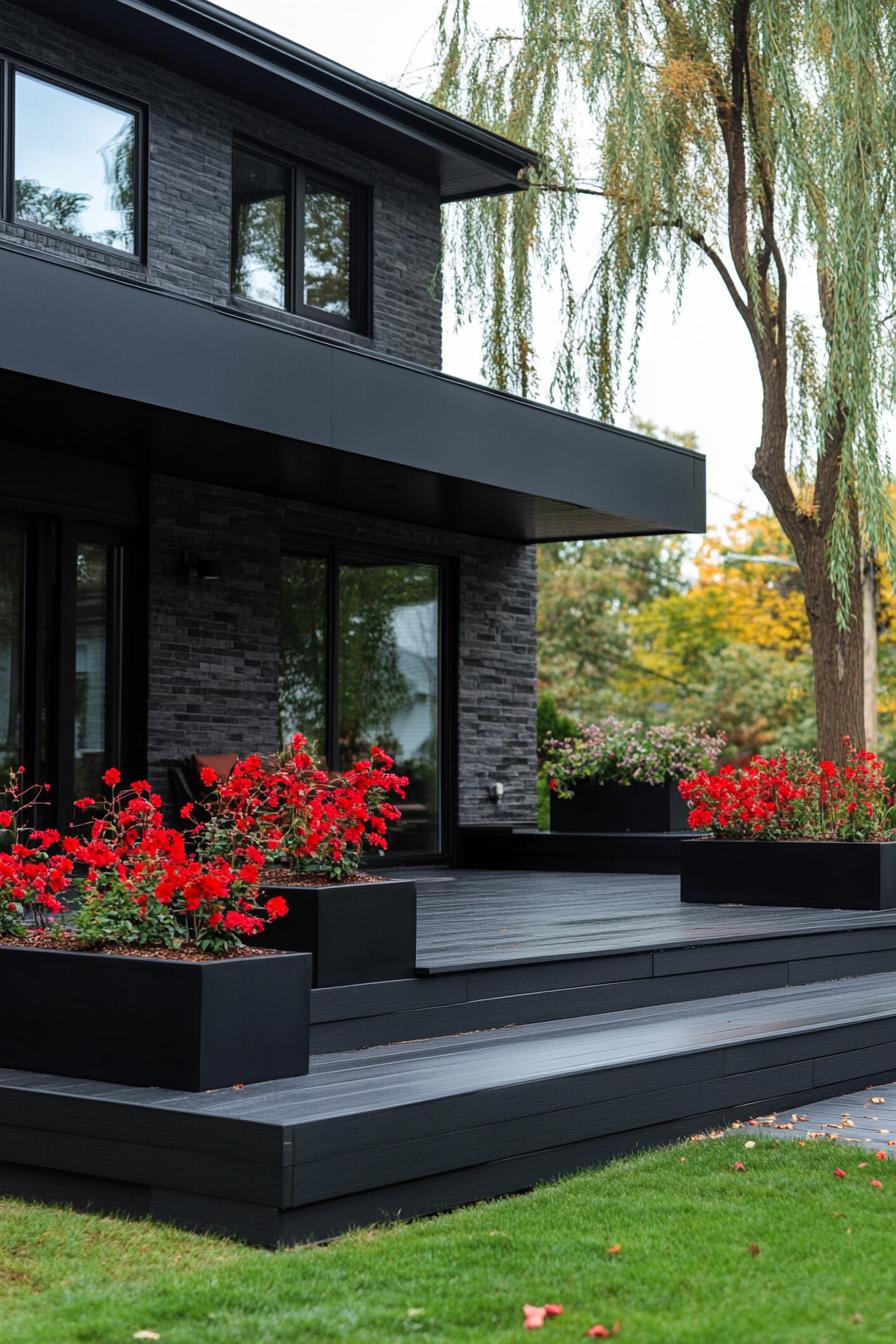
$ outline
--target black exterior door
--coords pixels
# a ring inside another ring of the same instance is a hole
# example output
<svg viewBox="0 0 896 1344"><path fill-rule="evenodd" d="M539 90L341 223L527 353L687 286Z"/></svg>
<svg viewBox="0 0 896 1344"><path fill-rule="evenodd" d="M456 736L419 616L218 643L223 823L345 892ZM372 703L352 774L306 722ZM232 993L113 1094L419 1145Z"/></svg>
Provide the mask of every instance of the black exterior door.
<svg viewBox="0 0 896 1344"><path fill-rule="evenodd" d="M23 763L29 782L49 783L50 812L57 823L69 820L74 798L97 791L104 768L114 763L129 771L140 768L141 752L133 692L140 685L128 666L129 611L133 611L132 541L127 531L41 515L0 514L0 769L5 773Z"/></svg>

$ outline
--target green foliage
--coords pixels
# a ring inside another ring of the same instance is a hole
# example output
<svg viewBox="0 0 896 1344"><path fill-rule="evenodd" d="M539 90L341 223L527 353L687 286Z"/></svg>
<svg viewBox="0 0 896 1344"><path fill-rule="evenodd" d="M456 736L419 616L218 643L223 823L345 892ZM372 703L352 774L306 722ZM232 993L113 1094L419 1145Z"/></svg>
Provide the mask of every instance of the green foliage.
<svg viewBox="0 0 896 1344"><path fill-rule="evenodd" d="M546 691L539 695L537 703L537 739L539 758L542 758L546 739L560 740L574 737L578 731L578 725L575 719L558 708L555 697Z"/></svg>
<svg viewBox="0 0 896 1344"><path fill-rule="evenodd" d="M744 1131L737 1136L657 1149L541 1187L527 1195L474 1206L405 1226L353 1233L331 1245L272 1253L149 1223L0 1200L0 1298L3 1344L112 1344L152 1330L167 1344L334 1344L394 1344L405 1339L454 1344L514 1344L524 1337L522 1303L561 1302L566 1314L545 1326L545 1340L582 1340L593 1323L622 1323L621 1339L646 1344L822 1344L854 1339L861 1344L890 1344L896 1329L891 1273L894 1245L892 1162L859 1167L869 1153L840 1143L760 1140L746 1152Z"/></svg>
<svg viewBox="0 0 896 1344"><path fill-rule="evenodd" d="M564 329L554 365L553 395L573 407L585 393L606 418L633 387L649 282L662 275L679 300L693 263L713 266L747 332L762 379L765 409L756 473L805 566L825 557L837 599L836 624L847 626L851 580L862 554L892 549L889 468L879 424L893 396L896 343L896 101L890 92L896 59L896 7L881 0L848 5L836 0L650 0L635 5L611 0L518 0L517 21L500 31L481 31L470 0L445 0L440 17L440 77L434 96L439 103L535 148L542 157L530 191L451 207L449 226L449 296L460 318L485 315L485 374L499 386L530 394L535 389L535 341L530 294L547 280L560 285ZM584 194L602 201L587 278L579 285L572 273L573 242ZM795 274L804 260L815 272L817 295L804 314L791 310Z"/></svg>

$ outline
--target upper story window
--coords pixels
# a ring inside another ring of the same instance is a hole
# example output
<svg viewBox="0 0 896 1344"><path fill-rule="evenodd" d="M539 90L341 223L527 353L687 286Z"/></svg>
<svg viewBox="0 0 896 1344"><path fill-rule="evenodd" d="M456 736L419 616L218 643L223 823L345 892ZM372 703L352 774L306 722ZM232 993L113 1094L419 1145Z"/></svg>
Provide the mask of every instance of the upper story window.
<svg viewBox="0 0 896 1344"><path fill-rule="evenodd" d="M246 146L236 145L233 153L232 287L235 294L271 306L295 312L353 330L367 331L369 320L368 280L369 268L368 197L364 189Z"/></svg>
<svg viewBox="0 0 896 1344"><path fill-rule="evenodd" d="M142 135L141 113L138 108L105 97L8 62L5 69L9 114L5 144L7 168L4 218L13 222L37 226L129 254L140 253L141 186L139 166Z"/></svg>

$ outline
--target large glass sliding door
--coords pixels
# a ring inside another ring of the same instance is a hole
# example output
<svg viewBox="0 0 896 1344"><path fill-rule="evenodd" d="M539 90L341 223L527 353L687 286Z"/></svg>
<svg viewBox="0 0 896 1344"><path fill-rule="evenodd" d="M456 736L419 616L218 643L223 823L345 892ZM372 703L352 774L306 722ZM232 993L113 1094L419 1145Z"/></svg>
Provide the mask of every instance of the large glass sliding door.
<svg viewBox="0 0 896 1344"><path fill-rule="evenodd" d="M316 742L332 768L342 769L376 743L395 757L397 769L411 780L390 852L436 855L443 850L442 795L442 625L443 579L440 567L429 564L334 556L286 556L283 567L281 669L281 731L284 742L297 729Z"/></svg>
<svg viewBox="0 0 896 1344"><path fill-rule="evenodd" d="M124 763L121 668L124 543L109 533L69 521L36 515L0 519L0 773L24 763L29 780L50 784L48 799L57 821L69 819L74 798L95 792L106 765Z"/></svg>

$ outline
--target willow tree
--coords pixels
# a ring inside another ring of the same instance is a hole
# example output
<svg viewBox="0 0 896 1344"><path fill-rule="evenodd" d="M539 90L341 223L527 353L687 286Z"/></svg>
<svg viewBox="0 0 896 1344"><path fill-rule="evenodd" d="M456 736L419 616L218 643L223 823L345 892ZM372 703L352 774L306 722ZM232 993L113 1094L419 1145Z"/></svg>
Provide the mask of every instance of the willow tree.
<svg viewBox="0 0 896 1344"><path fill-rule="evenodd" d="M649 284L657 273L669 279L680 300L692 264L711 266L749 340L762 388L761 430L752 471L794 549L801 571L812 644L819 745L824 754L838 754L844 734L863 743L862 557L892 550L887 458L879 427L893 396L896 341L896 96L896 6L884 0L518 0L518 22L507 30L484 32L474 24L476 0L446 0L440 19L440 76L435 100L540 151L541 163L525 193L454 207L447 240L455 265L446 267L459 316L486 313L486 372L497 384L526 394L534 389L536 348L531 297L535 286L553 278L562 296L563 330L552 386L556 398L574 406L586 389L605 418L632 394ZM576 281L571 248L582 246L581 201L586 194L602 198L587 279ZM808 273L810 299L798 313L791 297ZM701 370L694 369L693 397L701 396Z"/></svg>

